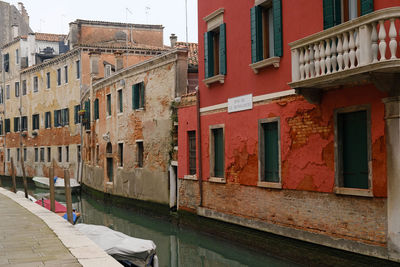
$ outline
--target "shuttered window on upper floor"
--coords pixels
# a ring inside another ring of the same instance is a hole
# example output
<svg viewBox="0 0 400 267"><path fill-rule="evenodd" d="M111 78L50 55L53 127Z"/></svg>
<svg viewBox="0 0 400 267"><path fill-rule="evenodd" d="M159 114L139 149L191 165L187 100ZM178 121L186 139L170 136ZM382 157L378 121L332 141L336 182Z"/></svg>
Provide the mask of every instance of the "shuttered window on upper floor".
<svg viewBox="0 0 400 267"><path fill-rule="evenodd" d="M273 0L269 1L265 1L261 4L255 6L250 10L251 30L251 47L252 63L255 63L264 59L275 57L281 57L283 54L282 22L282 5L281 0Z"/></svg>
<svg viewBox="0 0 400 267"><path fill-rule="evenodd" d="M219 74L226 75L227 71L226 41L226 24L222 23L220 26L205 33L204 34L204 46L205 74L205 78L209 78Z"/></svg>
<svg viewBox="0 0 400 267"><path fill-rule="evenodd" d="M347 21L354 19L360 16L365 15L374 11L374 5L373 0L323 0L323 8L324 26L324 30L340 24Z"/></svg>
<svg viewBox="0 0 400 267"><path fill-rule="evenodd" d="M141 83L134 84L132 87L132 108L135 109L139 109L144 108L145 104L145 87L144 82L139 82ZM121 96L121 101L122 99L122 94Z"/></svg>
<svg viewBox="0 0 400 267"><path fill-rule="evenodd" d="M94 102L94 120L100 119L99 118L99 100L97 97Z"/></svg>

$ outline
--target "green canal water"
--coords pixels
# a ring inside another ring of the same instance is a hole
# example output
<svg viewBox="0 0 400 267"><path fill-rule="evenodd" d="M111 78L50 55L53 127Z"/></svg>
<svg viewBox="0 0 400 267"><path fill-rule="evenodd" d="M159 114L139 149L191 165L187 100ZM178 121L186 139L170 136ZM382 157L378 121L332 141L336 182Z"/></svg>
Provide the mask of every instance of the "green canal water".
<svg viewBox="0 0 400 267"><path fill-rule="evenodd" d="M187 228L182 228L168 220L143 214L136 211L112 206L106 202L96 200L83 192L78 195L73 195L73 208L81 212L81 217L77 223L104 225L133 237L153 240L157 247L157 253L161 266L182 267L216 267L225 266L230 267L259 266L321 266L372 266L393 265L391 263L340 251L313 245L307 245L295 240L283 241L282 249L286 249L286 255L299 254L299 261L294 257L289 256L290 260L283 258L277 258L268 254L268 252L254 251L213 236L196 232ZM48 197L48 190L36 188L33 182L28 178L29 194L38 199ZM12 180L8 177L0 177L3 187L10 189ZM61 203L65 203L65 196L57 193L56 200ZM17 189L23 191L22 179L17 179Z"/></svg>

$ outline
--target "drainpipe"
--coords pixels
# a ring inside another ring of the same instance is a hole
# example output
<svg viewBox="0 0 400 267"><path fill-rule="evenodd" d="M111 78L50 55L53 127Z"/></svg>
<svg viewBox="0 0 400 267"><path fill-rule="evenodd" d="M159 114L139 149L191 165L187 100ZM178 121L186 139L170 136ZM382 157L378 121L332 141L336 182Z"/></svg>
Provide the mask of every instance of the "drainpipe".
<svg viewBox="0 0 400 267"><path fill-rule="evenodd" d="M1 58L2 56L1 64L3 64L2 69L3 90L2 94L3 102L3 125L3 135L4 133L3 142L3 156L4 154L3 163L3 174L6 175L5 170L6 172L6 135L5 131L6 107L6 98L5 77L4 62L4 58L2 53L0 53Z"/></svg>
<svg viewBox="0 0 400 267"><path fill-rule="evenodd" d="M197 93L196 105L197 107L197 132L198 136L197 140L198 140L197 144L198 152L199 177L198 176L199 188L199 194L200 198L199 203L199 207L202 207L203 203L203 194L202 175L202 162L201 143L201 130L200 111L200 91L198 87L196 94Z"/></svg>

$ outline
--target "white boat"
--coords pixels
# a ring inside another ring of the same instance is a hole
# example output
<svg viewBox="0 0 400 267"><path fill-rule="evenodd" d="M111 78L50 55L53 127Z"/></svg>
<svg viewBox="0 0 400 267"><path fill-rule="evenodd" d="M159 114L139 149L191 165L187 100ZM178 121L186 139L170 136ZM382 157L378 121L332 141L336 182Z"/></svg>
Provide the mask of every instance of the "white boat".
<svg viewBox="0 0 400 267"><path fill-rule="evenodd" d="M107 253L125 266L129 266L158 267L158 259L156 253L156 244L151 240L135 238L101 225L82 224L78 224L74 226L76 228L99 246Z"/></svg>
<svg viewBox="0 0 400 267"><path fill-rule="evenodd" d="M47 189L49 189L49 178L45 177L35 177L32 179L34 182L36 187ZM55 191L60 193L64 193L65 191L64 179L62 178L55 177ZM78 191L80 189L80 185L77 181L76 179L70 179L70 183L71 191L72 192Z"/></svg>

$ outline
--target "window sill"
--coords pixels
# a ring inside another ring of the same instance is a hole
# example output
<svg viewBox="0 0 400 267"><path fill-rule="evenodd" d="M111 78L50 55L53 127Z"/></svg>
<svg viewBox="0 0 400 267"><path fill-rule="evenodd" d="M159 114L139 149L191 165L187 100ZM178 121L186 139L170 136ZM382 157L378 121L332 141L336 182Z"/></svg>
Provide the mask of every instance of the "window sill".
<svg viewBox="0 0 400 267"><path fill-rule="evenodd" d="M144 108L142 106L141 108L135 109L133 110L138 111L144 111Z"/></svg>
<svg viewBox="0 0 400 267"><path fill-rule="evenodd" d="M258 187L269 188L278 189L282 189L282 184L279 182L272 182L258 181L257 185Z"/></svg>
<svg viewBox="0 0 400 267"><path fill-rule="evenodd" d="M123 112L119 112L121 113L117 113L118 118L119 117L123 115Z"/></svg>
<svg viewBox="0 0 400 267"><path fill-rule="evenodd" d="M373 197L373 193L371 189L366 189L348 188L340 187L336 187L334 188L334 192L335 194L346 195L358 196L365 197Z"/></svg>
<svg viewBox="0 0 400 267"><path fill-rule="evenodd" d="M253 70L255 74L258 74L260 70L269 66L273 66L275 68L279 68L280 62L280 57L271 57L251 64L249 65Z"/></svg>
<svg viewBox="0 0 400 267"><path fill-rule="evenodd" d="M226 183L226 179L225 178L217 177L210 177L208 181L210 182L217 183Z"/></svg>
<svg viewBox="0 0 400 267"><path fill-rule="evenodd" d="M105 118L108 119L109 119L113 116L109 115Z"/></svg>
<svg viewBox="0 0 400 267"><path fill-rule="evenodd" d="M198 180L197 177L197 175L184 175L183 179L186 180Z"/></svg>
<svg viewBox="0 0 400 267"><path fill-rule="evenodd" d="M211 84L218 82L222 84L224 83L224 81L225 75L219 74L214 76L213 76L209 78L203 80L203 81L207 87L210 87Z"/></svg>

